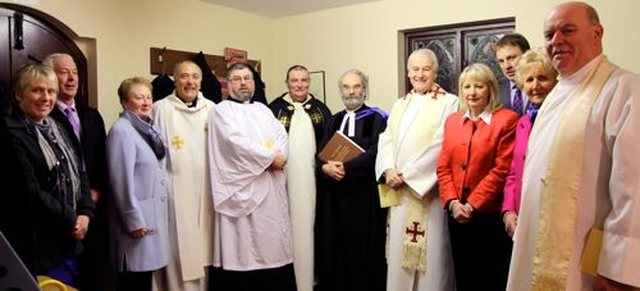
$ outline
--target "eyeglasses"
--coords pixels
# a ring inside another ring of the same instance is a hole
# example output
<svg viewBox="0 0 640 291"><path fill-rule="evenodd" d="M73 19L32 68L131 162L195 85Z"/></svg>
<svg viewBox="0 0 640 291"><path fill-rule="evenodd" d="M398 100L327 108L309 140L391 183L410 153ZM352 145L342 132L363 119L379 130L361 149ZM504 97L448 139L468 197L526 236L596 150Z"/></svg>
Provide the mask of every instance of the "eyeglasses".
<svg viewBox="0 0 640 291"><path fill-rule="evenodd" d="M245 83L254 81L252 76L245 76L243 77L239 76L235 76L230 79L231 82L235 83L239 83L243 81L243 79Z"/></svg>

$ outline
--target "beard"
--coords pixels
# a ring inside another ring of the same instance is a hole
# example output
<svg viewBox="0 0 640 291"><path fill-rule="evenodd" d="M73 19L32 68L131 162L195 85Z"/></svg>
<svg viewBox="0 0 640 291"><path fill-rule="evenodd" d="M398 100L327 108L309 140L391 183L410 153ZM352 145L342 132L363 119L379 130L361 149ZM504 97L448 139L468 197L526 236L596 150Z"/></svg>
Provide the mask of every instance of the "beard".
<svg viewBox="0 0 640 291"><path fill-rule="evenodd" d="M364 96L343 96L342 99L343 103L348 110L353 110L358 108L363 104L364 100Z"/></svg>
<svg viewBox="0 0 640 291"><path fill-rule="evenodd" d="M241 89L235 94L234 99L235 99L243 102L248 101L252 98L254 92L248 89Z"/></svg>

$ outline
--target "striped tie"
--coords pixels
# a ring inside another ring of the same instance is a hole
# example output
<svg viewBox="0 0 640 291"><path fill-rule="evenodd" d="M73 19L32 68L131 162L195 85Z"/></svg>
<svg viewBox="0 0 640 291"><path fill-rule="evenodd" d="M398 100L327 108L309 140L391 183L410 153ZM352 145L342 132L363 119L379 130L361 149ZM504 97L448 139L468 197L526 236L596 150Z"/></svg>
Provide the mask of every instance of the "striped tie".
<svg viewBox="0 0 640 291"><path fill-rule="evenodd" d="M518 113L518 115L522 115L523 113L523 108L522 93L520 89L518 88L515 89L515 90L512 109Z"/></svg>

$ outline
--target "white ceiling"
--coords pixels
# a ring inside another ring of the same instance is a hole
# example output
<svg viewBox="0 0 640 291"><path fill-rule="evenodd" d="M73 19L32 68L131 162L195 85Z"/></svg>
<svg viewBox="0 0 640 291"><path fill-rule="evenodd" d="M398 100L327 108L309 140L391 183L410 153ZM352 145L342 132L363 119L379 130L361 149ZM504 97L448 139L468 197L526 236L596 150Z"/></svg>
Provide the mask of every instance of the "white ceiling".
<svg viewBox="0 0 640 291"><path fill-rule="evenodd" d="M260 15L271 18L278 18L313 12L340 7L363 3L381 1L379 0L201 0L203 1L240 10Z"/></svg>

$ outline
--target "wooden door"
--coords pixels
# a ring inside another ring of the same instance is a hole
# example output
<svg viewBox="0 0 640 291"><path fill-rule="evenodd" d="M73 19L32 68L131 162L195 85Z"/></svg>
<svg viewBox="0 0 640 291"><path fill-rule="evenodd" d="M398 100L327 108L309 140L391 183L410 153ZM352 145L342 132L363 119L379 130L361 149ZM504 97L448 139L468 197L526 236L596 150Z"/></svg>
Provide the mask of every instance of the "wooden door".
<svg viewBox="0 0 640 291"><path fill-rule="evenodd" d="M23 65L27 63L41 62L50 53L68 53L73 57L78 67L79 81L78 98L84 102L88 101L87 76L87 59L73 40L79 37L64 24L47 14L29 7L7 3L0 3L0 65L0 87L4 88L7 92L11 92L13 74ZM7 100L3 100L2 104L6 104Z"/></svg>
<svg viewBox="0 0 640 291"><path fill-rule="evenodd" d="M508 80L504 77L496 60L492 47L504 34L512 32L515 27L515 18L510 18L501 19L428 28L422 28L405 32L405 61L413 50L423 48L431 49L437 55L439 66L436 82L448 92L457 94L458 78L464 67L475 62L482 62L491 67L501 86L509 86ZM407 78L405 84L406 88L412 88Z"/></svg>

